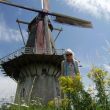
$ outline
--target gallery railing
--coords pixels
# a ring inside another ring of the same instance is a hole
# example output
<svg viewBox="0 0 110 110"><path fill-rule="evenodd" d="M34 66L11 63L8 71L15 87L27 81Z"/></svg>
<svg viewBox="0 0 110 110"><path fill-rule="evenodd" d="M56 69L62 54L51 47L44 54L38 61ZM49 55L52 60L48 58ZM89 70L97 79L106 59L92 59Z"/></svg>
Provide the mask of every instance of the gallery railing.
<svg viewBox="0 0 110 110"><path fill-rule="evenodd" d="M38 49L30 47L22 47L22 48L4 57L0 59L0 64L3 64L1 63L6 62L17 57L21 56L23 54L40 54L53 55L53 54L56 55L63 55L64 51L64 49L54 49L50 51L51 50L43 49Z"/></svg>

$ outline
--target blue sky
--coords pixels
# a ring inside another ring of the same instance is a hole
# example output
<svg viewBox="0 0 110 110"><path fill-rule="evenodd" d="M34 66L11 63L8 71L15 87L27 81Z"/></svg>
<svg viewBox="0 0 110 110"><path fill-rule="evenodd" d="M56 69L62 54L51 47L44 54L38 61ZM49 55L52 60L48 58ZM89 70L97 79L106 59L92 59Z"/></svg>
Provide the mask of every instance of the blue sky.
<svg viewBox="0 0 110 110"><path fill-rule="evenodd" d="M53 22L54 26L56 27L63 28L63 32L60 35L56 42L56 48L61 49L71 48L74 52L76 57L80 62L83 67L81 69L80 67L82 78L83 76L84 82L84 83L88 85L92 83L90 82L86 76L88 71L89 71L91 65L94 64L98 66L103 66L106 70L110 71L109 63L110 51L110 29L110 1L108 0L83 0L83 2L80 0L50 0L50 11L55 12L56 12L80 18L91 21L93 26L93 28L89 29L85 28L81 28L72 26L65 25L61 25ZM32 12L31 12L17 8L12 7L0 4L0 58L22 47L23 45L16 21L17 18L22 19L20 20L31 21L36 15L36 13ZM4 86L0 85L0 98L3 97L7 97L7 94L11 95L11 94L15 93L16 85L16 83L12 80L3 76L0 71L0 83L4 84ZM32 7L34 8L41 9L41 7L40 0L11 0L11 1ZM25 37L25 39L27 39L27 35L26 31L28 26L22 25L23 33ZM10 93L6 92L7 93L3 93L4 89L6 91L10 91ZM54 34L54 38L55 36L55 32Z"/></svg>

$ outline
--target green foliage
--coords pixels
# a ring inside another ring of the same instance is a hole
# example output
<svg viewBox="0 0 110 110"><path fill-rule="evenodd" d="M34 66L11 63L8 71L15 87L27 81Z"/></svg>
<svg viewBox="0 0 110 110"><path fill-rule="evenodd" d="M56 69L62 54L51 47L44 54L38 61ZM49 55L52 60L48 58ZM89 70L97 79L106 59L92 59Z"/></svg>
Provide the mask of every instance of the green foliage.
<svg viewBox="0 0 110 110"><path fill-rule="evenodd" d="M89 88L88 91L86 91L84 90L84 86L81 80L82 79L80 75L81 74L77 74L77 75L73 77L67 76L62 76L59 78L59 82L62 93L63 98L62 99L59 97L52 99L54 100L49 101L47 106L42 104L41 102L43 102L38 98L36 99L31 101L30 104L26 105L25 103L19 104L14 104L8 105L4 104L0 110L110 110L110 77L107 77L108 72L101 68L98 68L93 66L88 74L88 77L94 82L95 88L93 90ZM94 96L93 94L94 92Z"/></svg>
<svg viewBox="0 0 110 110"><path fill-rule="evenodd" d="M7 110L53 110L55 109L45 106L27 106L15 105L11 105L10 108L6 109Z"/></svg>
<svg viewBox="0 0 110 110"><path fill-rule="evenodd" d="M69 104L68 108L70 109L72 105L75 109L76 110L86 110L88 107L88 110L92 110L93 102L92 104L92 99L90 95L90 94L87 93L84 89L83 85L81 81L81 77L80 74L77 74L77 75L73 77L68 76L64 77L66 76L62 76L59 80L61 88L65 96L66 97L67 97L69 101L67 102L69 102L68 106Z"/></svg>
<svg viewBox="0 0 110 110"><path fill-rule="evenodd" d="M95 67L93 66L88 75L88 76L94 83L96 88L93 92L97 94L93 97L89 92L84 90L84 87L81 81L81 76L79 74L73 77L67 76L62 76L59 80L61 88L61 91L62 89L64 95L68 100L69 104L68 109L64 109L67 110L71 110L71 106L73 106L75 110L110 110L110 92L105 90L109 88L110 91L110 88L110 78L107 78L107 76L108 72L101 68ZM106 93L108 92L108 94Z"/></svg>
<svg viewBox="0 0 110 110"><path fill-rule="evenodd" d="M71 101L67 98L62 99L60 98L56 98L48 102L48 107L49 107L53 109L63 110L67 110L69 106L70 102Z"/></svg>
<svg viewBox="0 0 110 110"><path fill-rule="evenodd" d="M108 86L109 83L108 82L106 77L108 73L106 73L108 72L102 69L103 68L98 68L93 66L88 75L91 80L92 78L92 80L95 84L96 85L97 95L96 94L97 100L97 105L100 106L101 109L104 110L109 110L110 109L109 105L110 107L109 96L107 94L106 90ZM110 91L109 92L110 94Z"/></svg>
<svg viewBox="0 0 110 110"><path fill-rule="evenodd" d="M59 81L62 91L67 94L70 93L76 92L74 93L81 91L83 87L81 80L80 82L81 78L80 74L77 74L77 75L73 77L67 76L63 76L59 78Z"/></svg>

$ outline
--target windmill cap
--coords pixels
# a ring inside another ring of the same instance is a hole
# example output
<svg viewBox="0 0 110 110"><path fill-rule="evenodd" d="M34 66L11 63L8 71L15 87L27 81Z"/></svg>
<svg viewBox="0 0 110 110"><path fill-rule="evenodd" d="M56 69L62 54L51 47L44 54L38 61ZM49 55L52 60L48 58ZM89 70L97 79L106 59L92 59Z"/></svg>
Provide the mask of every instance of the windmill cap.
<svg viewBox="0 0 110 110"><path fill-rule="evenodd" d="M65 54L69 54L70 52L74 57L74 52L70 49L69 48L65 50Z"/></svg>

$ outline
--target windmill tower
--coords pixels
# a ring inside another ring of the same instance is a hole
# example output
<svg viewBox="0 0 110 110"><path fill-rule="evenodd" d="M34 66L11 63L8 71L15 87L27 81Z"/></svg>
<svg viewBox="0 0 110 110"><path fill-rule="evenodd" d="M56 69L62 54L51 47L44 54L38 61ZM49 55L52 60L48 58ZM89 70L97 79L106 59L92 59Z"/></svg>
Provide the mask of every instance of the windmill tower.
<svg viewBox="0 0 110 110"><path fill-rule="evenodd" d="M42 102L46 104L48 101L59 95L58 78L61 74L60 73L60 65L62 60L64 59L63 54L63 50L58 50L55 48L55 44L51 34L54 28L49 19L48 16L54 16L54 21L61 23L66 24L88 28L90 28L92 24L88 21L82 20L77 18L71 17L57 13L55 13L49 12L48 7L48 0L42 0L42 10L38 10L34 9L24 6L16 4L6 1L0 1L0 3L20 8L25 9L31 11L38 12L38 14L32 21L28 23L21 21L17 20L17 22L28 24L29 36L27 42L24 47L1 59L0 58L0 63L5 72L6 75L9 76L15 80L16 80L17 84L18 84L16 92L15 102L18 103L22 103L22 99L23 100L27 103L28 103L32 100L36 100L37 97L41 98Z"/></svg>

